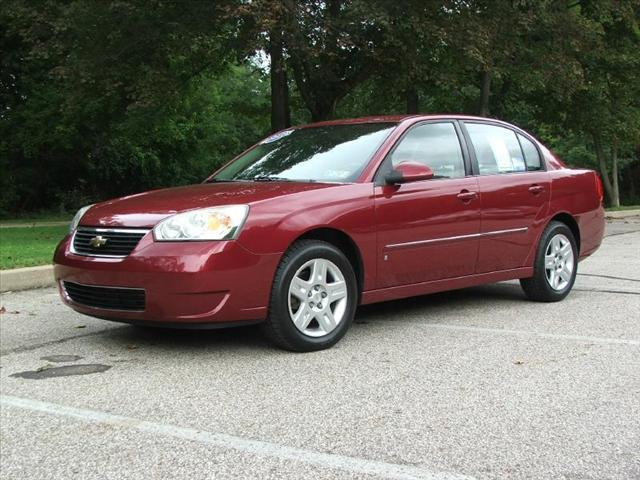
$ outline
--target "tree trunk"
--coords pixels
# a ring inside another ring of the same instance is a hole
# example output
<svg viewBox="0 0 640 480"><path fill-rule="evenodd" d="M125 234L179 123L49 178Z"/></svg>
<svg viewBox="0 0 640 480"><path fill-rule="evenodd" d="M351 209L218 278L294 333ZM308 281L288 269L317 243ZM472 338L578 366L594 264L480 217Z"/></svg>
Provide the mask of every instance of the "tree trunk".
<svg viewBox="0 0 640 480"><path fill-rule="evenodd" d="M594 134L593 137L597 160L598 160L599 168L604 188L609 201L610 206L619 206L619 196L614 192L614 188L609 174L606 155L601 143L601 141L598 135ZM617 176L617 158L615 167Z"/></svg>
<svg viewBox="0 0 640 480"><path fill-rule="evenodd" d="M618 171L618 152L617 145L612 146L612 191L611 206L616 207L620 206L619 184Z"/></svg>
<svg viewBox="0 0 640 480"><path fill-rule="evenodd" d="M316 122L321 121L330 120L335 117L335 111L337 106L338 98L325 97L323 98L317 98L313 106L310 110L312 115L312 121Z"/></svg>
<svg viewBox="0 0 640 480"><path fill-rule="evenodd" d="M419 97L415 87L411 87L407 89L405 94L406 98L406 114L417 114L419 110Z"/></svg>
<svg viewBox="0 0 640 480"><path fill-rule="evenodd" d="M288 96L288 87L286 71L284 67L282 32L275 27L270 33L270 42L269 47L270 61L271 101L271 130L276 131L281 130L290 126L290 114Z"/></svg>
<svg viewBox="0 0 640 480"><path fill-rule="evenodd" d="M480 96L479 115L485 117L489 115L489 102L491 82L491 73L487 70L483 70L481 76L481 89Z"/></svg>

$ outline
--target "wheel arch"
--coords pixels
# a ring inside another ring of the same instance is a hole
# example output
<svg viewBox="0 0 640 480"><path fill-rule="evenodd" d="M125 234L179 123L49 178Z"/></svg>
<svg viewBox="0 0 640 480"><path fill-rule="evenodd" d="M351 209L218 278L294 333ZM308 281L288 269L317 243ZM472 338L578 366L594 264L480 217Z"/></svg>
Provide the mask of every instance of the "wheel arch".
<svg viewBox="0 0 640 480"><path fill-rule="evenodd" d="M548 224L552 221L557 221L562 223L566 225L571 231L574 237L579 255L581 246L580 229L578 223L572 215L566 212L558 212L549 220Z"/></svg>
<svg viewBox="0 0 640 480"><path fill-rule="evenodd" d="M360 297L362 293L364 285L364 265L361 252L359 248L355 242L348 234L341 230L329 227L318 227L307 231L295 238L291 243L289 247L299 240L317 240L324 241L331 244L343 252L354 269L358 286L358 296Z"/></svg>

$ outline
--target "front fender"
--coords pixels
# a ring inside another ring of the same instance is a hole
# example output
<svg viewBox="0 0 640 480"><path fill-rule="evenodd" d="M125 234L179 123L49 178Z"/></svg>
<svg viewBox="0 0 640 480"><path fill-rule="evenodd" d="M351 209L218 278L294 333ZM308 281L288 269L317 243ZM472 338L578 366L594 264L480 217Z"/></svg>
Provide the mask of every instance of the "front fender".
<svg viewBox="0 0 640 480"><path fill-rule="evenodd" d="M375 271L376 235L373 193L373 184L347 184L314 191L308 191L285 198L276 198L251 206L250 214L238 240L247 250L257 254L283 254L297 239L313 230L327 228L337 230L349 236L358 248L362 257L362 263L366 273L365 284L369 284L369 276Z"/></svg>

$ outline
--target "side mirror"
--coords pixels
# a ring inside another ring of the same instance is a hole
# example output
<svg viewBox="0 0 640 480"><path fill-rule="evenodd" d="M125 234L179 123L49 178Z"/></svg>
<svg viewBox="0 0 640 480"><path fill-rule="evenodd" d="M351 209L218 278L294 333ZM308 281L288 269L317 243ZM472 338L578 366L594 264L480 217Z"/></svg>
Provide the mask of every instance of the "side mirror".
<svg viewBox="0 0 640 480"><path fill-rule="evenodd" d="M416 162L403 162L395 166L397 167L385 176L385 182L390 185L406 183L430 179L433 178L434 174L432 170L426 165Z"/></svg>

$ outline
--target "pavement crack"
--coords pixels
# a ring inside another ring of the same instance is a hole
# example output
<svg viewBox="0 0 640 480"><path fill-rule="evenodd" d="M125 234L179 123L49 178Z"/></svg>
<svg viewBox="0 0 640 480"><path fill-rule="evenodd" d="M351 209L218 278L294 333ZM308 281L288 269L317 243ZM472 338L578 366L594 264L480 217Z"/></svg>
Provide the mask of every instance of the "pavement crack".
<svg viewBox="0 0 640 480"><path fill-rule="evenodd" d="M12 354L36 350L45 347L52 345L61 344L71 340L92 336L99 335L116 330L127 328L124 326L121 327L109 328L93 332L86 333L40 343L12 348L0 351L0 357L3 357Z"/></svg>
<svg viewBox="0 0 640 480"><path fill-rule="evenodd" d="M621 232L613 233L605 235L605 238L610 237L616 236L625 235L636 233L640 233L640 230L635 230L633 231Z"/></svg>
<svg viewBox="0 0 640 480"><path fill-rule="evenodd" d="M619 290L597 289L574 288L573 289L574 291L589 292L603 293L612 294L635 295L640 295L640 292L636 292Z"/></svg>
<svg viewBox="0 0 640 480"><path fill-rule="evenodd" d="M636 282L640 282L640 279L629 278L627 277L622 277L606 275L594 274L582 273L578 273L579 276L584 276L595 277L611 279L619 280Z"/></svg>
<svg viewBox="0 0 640 480"><path fill-rule="evenodd" d="M453 331L463 331L477 333L517 335L526 336L583 342L590 344L614 344L623 345L640 346L640 340L634 339L618 338L596 337L580 335L541 332L526 330L473 326L467 325L437 324L430 324L420 323L419 325L425 328L429 328Z"/></svg>

